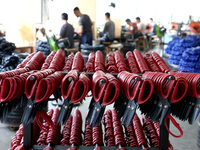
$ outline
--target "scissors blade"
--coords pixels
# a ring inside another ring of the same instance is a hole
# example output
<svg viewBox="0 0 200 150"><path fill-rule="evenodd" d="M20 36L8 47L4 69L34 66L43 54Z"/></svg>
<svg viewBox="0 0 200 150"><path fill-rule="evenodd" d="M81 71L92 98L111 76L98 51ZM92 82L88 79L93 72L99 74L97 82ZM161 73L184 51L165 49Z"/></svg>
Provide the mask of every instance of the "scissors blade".
<svg viewBox="0 0 200 150"><path fill-rule="evenodd" d="M27 107L26 107L21 120L22 123L27 124L29 119L31 115L33 110L34 102L32 98L28 100Z"/></svg>
<svg viewBox="0 0 200 150"><path fill-rule="evenodd" d="M93 110L94 108L95 102L93 98L92 99L89 106L89 111L86 118L87 121L90 122L92 115Z"/></svg>
<svg viewBox="0 0 200 150"><path fill-rule="evenodd" d="M69 118L70 115L72 111L74 104L70 104L68 110L67 108L67 112L64 118L63 123L64 125L66 123Z"/></svg>
<svg viewBox="0 0 200 150"><path fill-rule="evenodd" d="M200 112L200 99L196 99L196 101L191 117L189 119L189 123L192 124L194 123L198 116Z"/></svg>
<svg viewBox="0 0 200 150"><path fill-rule="evenodd" d="M169 102L168 103L168 99L165 100L163 99L161 100L163 109L161 115L160 119L160 123L158 124L162 125L164 120L166 116L170 111L171 106Z"/></svg>
<svg viewBox="0 0 200 150"><path fill-rule="evenodd" d="M98 118L94 125L95 126L100 123L104 114L105 110L106 107L102 107L100 111L99 117Z"/></svg>
<svg viewBox="0 0 200 150"><path fill-rule="evenodd" d="M156 108L152 114L151 119L152 121L156 121L158 117L161 113L163 109L162 107L162 103L160 102L159 101Z"/></svg>
<svg viewBox="0 0 200 150"><path fill-rule="evenodd" d="M164 108L162 111L159 124L161 126L162 125L164 120L166 116L169 112L169 108Z"/></svg>
<svg viewBox="0 0 200 150"><path fill-rule="evenodd" d="M187 112L184 118L184 120L187 120L188 119L190 114L192 110L192 105L191 104L187 104L188 106L187 111L186 109Z"/></svg>
<svg viewBox="0 0 200 150"><path fill-rule="evenodd" d="M100 100L99 102L95 102L94 105L93 110L92 108L92 113L91 118L89 124L89 125L94 124L96 123L100 113L102 106L101 108Z"/></svg>
<svg viewBox="0 0 200 150"><path fill-rule="evenodd" d="M100 104L100 100L98 103L97 102L95 106L96 112L95 110L96 113L94 117L92 118L93 128L96 124L97 126L98 120L100 118L102 111L104 112L103 108L104 110L104 107ZM90 125L91 125L91 124L90 123Z"/></svg>
<svg viewBox="0 0 200 150"><path fill-rule="evenodd" d="M131 106L131 102L133 102L129 100L127 106L123 115L123 117L121 123L121 124L125 124L126 118L128 117Z"/></svg>
<svg viewBox="0 0 200 150"><path fill-rule="evenodd" d="M2 111L3 113L4 104L2 103L0 103L0 121L2 121L2 116L3 118L2 113L3 115Z"/></svg>
<svg viewBox="0 0 200 150"><path fill-rule="evenodd" d="M124 114L129 100L126 98L124 96L122 100L121 98L121 103L119 107L118 106L118 110L116 110L117 112L117 119L121 119ZM118 103L118 104L120 103L116 102L114 103Z"/></svg>
<svg viewBox="0 0 200 150"><path fill-rule="evenodd" d="M132 102L131 100L131 107L128 109L130 109L128 117L126 117L125 126L128 128L129 125L131 121L132 121L136 111L138 105L139 104L135 103L134 99Z"/></svg>
<svg viewBox="0 0 200 150"><path fill-rule="evenodd" d="M95 121L93 121L96 115L97 109L95 109L95 106L92 111L92 113L91 117L89 121L89 125L90 125Z"/></svg>
<svg viewBox="0 0 200 150"><path fill-rule="evenodd" d="M117 112L119 112L121 108L121 104L122 106L124 99L125 101L125 98L121 92L119 96L117 99L114 104L114 107Z"/></svg>
<svg viewBox="0 0 200 150"><path fill-rule="evenodd" d="M58 123L62 124L67 117L68 116L66 116L69 110L70 102L69 104L69 99L68 99L64 100L64 101L60 111L57 119L57 123Z"/></svg>
<svg viewBox="0 0 200 150"><path fill-rule="evenodd" d="M154 110L156 109L158 105L157 106L158 102L158 97L153 97L151 100L151 104L149 105L145 105L147 106L146 111L146 116L151 118L153 115Z"/></svg>

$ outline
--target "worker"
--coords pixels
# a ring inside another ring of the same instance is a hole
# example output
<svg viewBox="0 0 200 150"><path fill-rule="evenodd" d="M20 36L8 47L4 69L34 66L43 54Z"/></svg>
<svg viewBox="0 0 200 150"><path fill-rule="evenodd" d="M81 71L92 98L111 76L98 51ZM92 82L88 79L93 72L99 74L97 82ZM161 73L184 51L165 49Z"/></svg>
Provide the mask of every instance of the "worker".
<svg viewBox="0 0 200 150"><path fill-rule="evenodd" d="M127 28L127 32L125 32L126 37L129 39L133 39L138 38L136 36L138 31L137 26L137 24L132 22L131 21L130 19L126 19L126 22L129 27Z"/></svg>
<svg viewBox="0 0 200 150"><path fill-rule="evenodd" d="M150 22L148 23L147 24L146 29L145 33L146 31L146 35L148 42L149 40L149 38L154 35L156 35L156 24L153 20L153 18L150 18Z"/></svg>
<svg viewBox="0 0 200 150"><path fill-rule="evenodd" d="M152 26L151 31L152 32L156 33L155 32L156 22L152 19L154 18L150 18L150 25Z"/></svg>
<svg viewBox="0 0 200 150"><path fill-rule="evenodd" d="M198 22L192 22L190 25L190 31L195 34L198 34L200 31L200 23Z"/></svg>
<svg viewBox="0 0 200 150"><path fill-rule="evenodd" d="M79 30L76 32L81 35L81 44L87 44L92 45L92 39L93 41L92 32L91 26L92 28L92 23L89 16L85 14L82 14L77 6L76 8L75 6L74 10L74 14L78 17L80 17L79 22Z"/></svg>
<svg viewBox="0 0 200 150"><path fill-rule="evenodd" d="M171 30L177 30L178 29L178 25L176 23L172 22L171 25Z"/></svg>
<svg viewBox="0 0 200 150"><path fill-rule="evenodd" d="M58 40L66 38L68 38L69 42L69 46L70 44L69 48L73 47L74 45L74 29L72 25L68 23L68 14L64 13L62 13L61 18L64 23L61 28Z"/></svg>
<svg viewBox="0 0 200 150"><path fill-rule="evenodd" d="M136 19L138 31L140 33L144 36L145 36L146 25L143 23L142 23L140 18L138 17L136 17Z"/></svg>
<svg viewBox="0 0 200 150"><path fill-rule="evenodd" d="M151 33L152 27L150 23L148 23L147 22L146 27L145 33L147 34Z"/></svg>
<svg viewBox="0 0 200 150"><path fill-rule="evenodd" d="M152 27L156 24L155 23L153 19L154 18L150 18L150 24Z"/></svg>
<svg viewBox="0 0 200 150"><path fill-rule="evenodd" d="M108 13L105 13L105 15L106 23L102 32L104 34L102 38L99 40L102 42L110 42L114 40L115 36L115 26L114 22L110 19L110 13L106 12Z"/></svg>

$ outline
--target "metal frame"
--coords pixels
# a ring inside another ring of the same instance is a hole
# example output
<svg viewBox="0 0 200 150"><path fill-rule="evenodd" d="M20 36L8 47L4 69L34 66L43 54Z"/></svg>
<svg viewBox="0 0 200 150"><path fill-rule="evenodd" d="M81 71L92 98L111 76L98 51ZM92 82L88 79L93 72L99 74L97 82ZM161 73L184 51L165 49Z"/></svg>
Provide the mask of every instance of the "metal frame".
<svg viewBox="0 0 200 150"><path fill-rule="evenodd" d="M66 149L70 148L70 146L66 146L56 145L58 146L55 146L54 145L53 150L68 150ZM94 150L94 148L92 145L91 147L85 146L79 146L78 149L81 150ZM45 145L41 146L35 145L33 146L33 150L42 150L47 146ZM116 150L116 147L108 147L102 146L102 148L101 146L102 150ZM126 150L141 150L141 148L137 147L126 147L125 146ZM148 150L160 150L160 148L148 148Z"/></svg>

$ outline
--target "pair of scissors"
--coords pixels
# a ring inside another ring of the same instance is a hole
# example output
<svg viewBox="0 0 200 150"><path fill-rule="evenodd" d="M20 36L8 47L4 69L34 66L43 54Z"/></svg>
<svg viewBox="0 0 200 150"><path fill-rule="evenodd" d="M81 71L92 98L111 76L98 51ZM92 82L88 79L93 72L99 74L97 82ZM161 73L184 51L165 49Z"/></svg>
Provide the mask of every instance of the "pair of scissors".
<svg viewBox="0 0 200 150"><path fill-rule="evenodd" d="M103 71L96 71L93 76L92 79L92 92L93 98L91 102L89 107L89 111L87 116L87 120L88 120L90 125L96 126L101 120L103 116L105 109L106 106L111 104L116 101L120 94L120 86L118 80L112 75L108 73L105 74Z"/></svg>
<svg viewBox="0 0 200 150"><path fill-rule="evenodd" d="M86 96L90 89L90 87L91 83L88 75L84 72L82 72L79 76L79 71L77 70L71 70L63 79L61 85L61 91L64 102L59 113L59 116L57 120L57 123L65 123L68 119L71 113L73 107L75 103L81 102Z"/></svg>
<svg viewBox="0 0 200 150"><path fill-rule="evenodd" d="M188 90L188 82L183 78L175 79L173 76L167 79L171 80L175 80L175 81L172 88L168 89L170 90L169 95L166 95L165 99L156 89L156 95L158 96L158 100L157 107L154 112L151 119L153 120L151 121L159 120L160 117L160 125L162 124L164 120L166 115L171 113L171 105L180 101L184 98Z"/></svg>
<svg viewBox="0 0 200 150"><path fill-rule="evenodd" d="M123 95L128 99L128 102L125 98L125 101L127 102L123 103L127 105L124 105L125 109L122 107L120 111L119 109L119 114L124 114L120 116L122 117L122 124L126 125L127 128L133 118L137 108L139 104L142 104L148 101L151 97L153 93L154 89L153 83L152 81L148 79L144 79L144 80L139 76L137 74L133 74L125 71L123 71L118 74L118 78L120 82L121 87L123 87L122 90Z"/></svg>

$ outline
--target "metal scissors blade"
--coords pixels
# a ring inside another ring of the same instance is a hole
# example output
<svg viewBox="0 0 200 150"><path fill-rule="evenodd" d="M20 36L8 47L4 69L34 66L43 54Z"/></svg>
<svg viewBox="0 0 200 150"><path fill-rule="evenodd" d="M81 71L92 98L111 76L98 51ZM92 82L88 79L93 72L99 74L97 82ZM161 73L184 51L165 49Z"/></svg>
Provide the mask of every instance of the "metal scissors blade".
<svg viewBox="0 0 200 150"><path fill-rule="evenodd" d="M63 104L59 113L58 120L57 118L57 123L63 124L62 123L64 124L68 119L71 113L73 106L74 105L69 102L71 100L67 99L65 100L64 100Z"/></svg>
<svg viewBox="0 0 200 150"><path fill-rule="evenodd" d="M163 110L161 101L159 101L156 108L155 109L153 113L152 111L151 120L153 121L157 120L158 116L161 114L162 110Z"/></svg>
<svg viewBox="0 0 200 150"><path fill-rule="evenodd" d="M91 123L96 124L99 116L102 108L103 108L101 104L100 105L100 100L99 102L95 102L95 104L93 108L91 120L90 119L89 125L93 124Z"/></svg>
<svg viewBox="0 0 200 150"><path fill-rule="evenodd" d="M169 102L168 103L168 99L163 99L163 97L156 91L158 98L159 98L158 107L156 108L152 117L152 121L158 120L158 118L161 112L160 121L160 126L163 122L165 117L169 111L169 108L171 108L171 106Z"/></svg>
<svg viewBox="0 0 200 150"><path fill-rule="evenodd" d="M120 96L117 100L114 105L114 107L117 112L117 119L121 119L126 109L126 107L128 103L129 100L125 97L124 96ZM116 106L117 104L117 108Z"/></svg>
<svg viewBox="0 0 200 150"><path fill-rule="evenodd" d="M102 107L100 111L100 113L97 120L93 126L94 127L101 122L103 116L105 111L105 107Z"/></svg>
<svg viewBox="0 0 200 150"><path fill-rule="evenodd" d="M191 117L189 119L189 123L192 124L194 123L198 116L200 112L200 99L196 99L195 104Z"/></svg>
<svg viewBox="0 0 200 150"><path fill-rule="evenodd" d="M130 101L129 99L129 101L124 114L122 120L122 124L123 124L127 127L128 127L130 123L133 118L136 111L136 109L138 105L138 103L135 103L134 99L133 101Z"/></svg>
<svg viewBox="0 0 200 150"><path fill-rule="evenodd" d="M89 121L89 125L90 125L95 121L93 121L96 115L97 108L96 110L95 107L92 109L92 112L91 117Z"/></svg>
<svg viewBox="0 0 200 150"><path fill-rule="evenodd" d="M186 104L188 105L187 112L184 118L184 120L187 120L189 117L190 113L192 110L192 105L190 104Z"/></svg>
<svg viewBox="0 0 200 150"><path fill-rule="evenodd" d="M25 124L29 122L28 121L32 113L34 104L35 104L32 98L28 100L27 107L26 107L22 117L22 121L21 122Z"/></svg>
<svg viewBox="0 0 200 150"><path fill-rule="evenodd" d="M87 121L90 122L92 116L93 108L95 104L94 98L92 98L89 106L89 111L86 118Z"/></svg>
<svg viewBox="0 0 200 150"><path fill-rule="evenodd" d="M168 99L163 99L161 95L156 91L159 98L161 102L162 106L162 111L160 119L160 124L159 122L160 126L163 122L165 118L165 116L169 113L169 109L171 108L170 102L169 104Z"/></svg>
<svg viewBox="0 0 200 150"><path fill-rule="evenodd" d="M101 113L104 113L105 107L102 107L104 106L100 104L102 103L98 102L96 106L97 106L96 111L96 115L93 121L93 127L97 125L98 121L102 119L101 117L104 115Z"/></svg>
<svg viewBox="0 0 200 150"><path fill-rule="evenodd" d="M163 104L163 109L161 114L159 126L160 124L161 126L166 116L169 112L171 106L170 105L166 99Z"/></svg>
<svg viewBox="0 0 200 150"><path fill-rule="evenodd" d="M148 101L146 105L145 103L146 107L145 108L146 112L146 116L152 118L153 114L153 113L157 107L158 101L158 97L155 96L151 98L148 104Z"/></svg>

